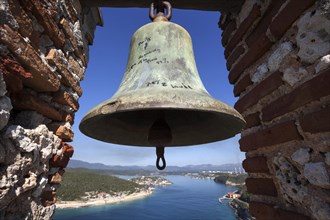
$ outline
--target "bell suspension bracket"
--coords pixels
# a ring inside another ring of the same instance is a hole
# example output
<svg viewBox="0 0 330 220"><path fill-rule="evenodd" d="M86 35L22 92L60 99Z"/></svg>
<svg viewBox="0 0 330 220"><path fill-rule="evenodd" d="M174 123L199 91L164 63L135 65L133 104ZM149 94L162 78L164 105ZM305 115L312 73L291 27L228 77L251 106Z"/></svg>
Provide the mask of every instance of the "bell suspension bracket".
<svg viewBox="0 0 330 220"><path fill-rule="evenodd" d="M164 21L168 21L171 19L172 13L172 7L170 3L166 1L160 1L160 0L153 3L151 3L150 8L149 17L151 20L152 21L157 21L157 19L164 20ZM155 16L155 6L157 7L156 10L157 14ZM166 16L165 13L165 8L166 10Z"/></svg>

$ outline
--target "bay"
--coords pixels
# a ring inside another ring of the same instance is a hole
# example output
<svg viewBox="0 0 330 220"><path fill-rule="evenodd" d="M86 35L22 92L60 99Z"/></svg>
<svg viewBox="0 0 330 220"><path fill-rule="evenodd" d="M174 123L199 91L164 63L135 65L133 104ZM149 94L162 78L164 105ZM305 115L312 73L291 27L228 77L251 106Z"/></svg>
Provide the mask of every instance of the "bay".
<svg viewBox="0 0 330 220"><path fill-rule="evenodd" d="M232 209L228 205L226 200L221 205L217 199L230 191L235 191L236 187L227 186L222 184L216 183L212 180L202 179L193 179L187 176L163 176L174 184L156 188L154 193L150 196L137 200L115 204L109 204L100 206L86 207L70 209L56 209L54 220L89 220L93 219L100 220L110 219L119 220L235 220L236 218Z"/></svg>

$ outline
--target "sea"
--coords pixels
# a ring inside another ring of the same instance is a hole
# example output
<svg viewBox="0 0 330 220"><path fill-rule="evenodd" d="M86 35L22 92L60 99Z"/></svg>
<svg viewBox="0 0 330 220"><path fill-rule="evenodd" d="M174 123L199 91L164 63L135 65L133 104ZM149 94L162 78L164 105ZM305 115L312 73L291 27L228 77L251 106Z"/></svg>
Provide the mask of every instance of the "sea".
<svg viewBox="0 0 330 220"><path fill-rule="evenodd" d="M231 186L227 186L223 184L217 183L209 179L194 179L188 176L172 176L162 176L173 183L173 185L157 187L152 195L138 200L114 204L108 204L100 206L64 209L57 209L54 216L55 220L139 220L235 220L236 218L233 210L228 204L228 200L224 200L222 204L217 199L230 191L234 191L238 188Z"/></svg>

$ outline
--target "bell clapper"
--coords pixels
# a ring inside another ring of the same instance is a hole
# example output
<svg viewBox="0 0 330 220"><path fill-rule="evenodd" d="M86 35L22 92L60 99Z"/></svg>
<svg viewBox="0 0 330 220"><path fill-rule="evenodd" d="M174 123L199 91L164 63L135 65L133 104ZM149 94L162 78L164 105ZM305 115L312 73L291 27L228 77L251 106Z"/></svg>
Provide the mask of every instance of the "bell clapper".
<svg viewBox="0 0 330 220"><path fill-rule="evenodd" d="M172 132L170 127L166 121L165 118L164 112L160 111L157 118L152 125L149 130L148 138L148 142L152 145L156 146L156 156L157 154L156 167L160 170L164 170L166 166L166 162L164 156L164 146L171 143L172 139ZM160 166L160 158L162 161L162 166Z"/></svg>
<svg viewBox="0 0 330 220"><path fill-rule="evenodd" d="M161 146L157 146L156 149L157 160L156 161L156 166L158 169L159 170L164 170L166 167L166 162L164 156L164 151L165 147ZM162 166L159 165L160 159L162 160Z"/></svg>

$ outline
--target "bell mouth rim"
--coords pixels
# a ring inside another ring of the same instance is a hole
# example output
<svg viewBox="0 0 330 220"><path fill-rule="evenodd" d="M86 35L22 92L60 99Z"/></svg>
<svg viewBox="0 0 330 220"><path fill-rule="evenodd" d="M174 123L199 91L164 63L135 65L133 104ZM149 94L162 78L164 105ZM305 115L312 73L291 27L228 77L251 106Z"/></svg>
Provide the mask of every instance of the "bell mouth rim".
<svg viewBox="0 0 330 220"><path fill-rule="evenodd" d="M163 106L159 107L154 107L150 106L137 108L134 107L122 109L118 109L115 111L110 113L111 115L114 114L120 114L128 112L149 111L159 111L157 110L166 111L189 111L194 112L192 111L200 112L211 113L222 114L230 116L239 120L244 124L242 125L246 125L246 122L244 118L233 108L229 110L231 112L219 111L218 109L204 108L182 107L175 105L165 105ZM91 118L96 116L88 116L93 113L90 111L82 118L80 123L79 128L83 121L87 120ZM238 114L233 114L233 113L237 113Z"/></svg>
<svg viewBox="0 0 330 220"><path fill-rule="evenodd" d="M103 121L110 119L105 117L116 118L122 118L126 117L126 114L131 114L138 115L142 112L146 113L147 112L156 112L160 110L168 113L172 112L176 113L181 112L180 115L192 114L205 115L212 115L216 118L222 118L226 121L230 121L236 125L232 125L233 129L225 135L220 136L215 133L215 137L209 138L205 141L206 140L197 141L194 137L190 142L186 137L182 144L177 144L177 142L170 143L165 147L179 147L199 145L220 141L233 137L241 132L246 124L245 120L240 117L223 112L205 109L195 109L162 107L158 107L158 108L128 109L121 111L114 112L109 115L98 115L89 118L85 118L87 115L83 118L79 125L79 130L84 134L90 137L103 142L119 145L139 147L156 147L144 141L141 145L139 142L132 143L132 142L128 140L115 140L112 138L105 138L91 132L86 129L90 123L99 124ZM203 130L207 128L209 123L211 123L210 120L202 123L204 123L202 131ZM213 123L212 127L221 127L220 123ZM196 132L192 136L202 135L201 133ZM190 129L188 124L187 129L193 130L194 125ZM125 132L128 138L130 136L129 132ZM93 132L96 130L92 129L90 130ZM208 134L204 134L204 136L208 136ZM115 124L112 128L116 127Z"/></svg>
<svg viewBox="0 0 330 220"><path fill-rule="evenodd" d="M83 118L82 121L87 118L97 114L112 114L116 112L122 112L142 110L151 110L156 109L160 110L171 109L194 110L210 112L216 112L233 115L245 123L246 123L242 115L233 107L213 97L205 90L189 90L188 92L184 90L172 90L153 88L155 89L142 89L135 91L129 91L116 94L111 98L100 103L92 109L89 110Z"/></svg>

